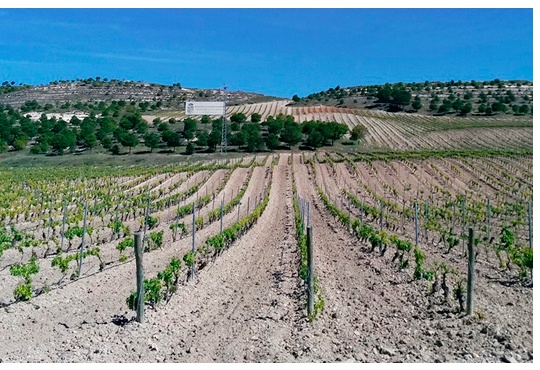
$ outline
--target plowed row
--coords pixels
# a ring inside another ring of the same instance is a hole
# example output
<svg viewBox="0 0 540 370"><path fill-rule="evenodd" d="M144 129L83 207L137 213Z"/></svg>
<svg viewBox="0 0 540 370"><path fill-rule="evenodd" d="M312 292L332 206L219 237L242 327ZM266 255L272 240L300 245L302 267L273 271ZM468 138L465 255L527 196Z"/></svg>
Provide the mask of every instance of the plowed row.
<svg viewBox="0 0 540 370"><path fill-rule="evenodd" d="M169 302L159 304L155 310L147 306L145 324L139 324L132 320L134 313L128 310L125 300L135 286L135 261L119 262L115 243L103 229L95 239L110 265L100 272L96 260L84 260L83 277L54 286L61 276L50 265L49 259L39 258L40 271L34 280L36 286L50 285L52 290L28 301L11 304L0 310L0 360L4 362L26 361L41 362L347 362L532 362L532 289L515 282L517 271L501 271L493 259L481 253L478 259L475 313L471 318L459 313L454 302L445 303L440 294L429 296L429 282L412 280L411 268L399 271L391 261L393 251L381 256L351 234L347 227L331 216L317 191L320 187L336 206L358 217L360 211L343 197L343 188L365 199L366 204L375 205L374 194L408 205L419 193L433 195L434 204L441 205L447 195L432 192L438 187L446 189L450 195L462 193L522 200L519 195L508 191L514 180L503 176L503 172L523 181L525 188L532 190L532 157L407 160L369 163L363 162L321 163L306 154L282 154L271 172L272 155L260 165L234 169L224 184L228 169L198 172L191 175L173 172L141 177L127 177L118 182L122 191L133 191L144 182L159 199L199 184L197 192L183 199L181 204L188 204L216 190L215 199L201 207L199 215L207 215L235 196L251 171L251 176L240 205L223 217L224 228L232 225L238 218L248 214L247 203L253 207L271 181L270 200L259 221L237 241L196 273L195 281L183 275L176 291ZM300 256L295 238L295 225L292 201L292 183L293 177L300 197L310 202L310 223L313 228L316 274L325 304L324 310L312 323L306 319L306 290L299 273ZM191 248L191 235L173 241L168 225L175 221L176 202L153 214L161 219L155 230L164 230L164 247L144 254L145 277L156 276L174 255L181 258ZM446 255L428 238L420 241L428 262L443 260L466 272L466 260L456 251ZM17 281L5 267L20 255L11 251L0 259L0 301L7 302ZM203 225L196 233L197 247L220 230L220 219ZM412 227L409 219L399 234L410 239ZM141 215L125 220L135 229ZM191 214L179 219L191 229ZM378 221L365 218L365 222L376 225ZM38 223L36 233L44 230Z"/></svg>

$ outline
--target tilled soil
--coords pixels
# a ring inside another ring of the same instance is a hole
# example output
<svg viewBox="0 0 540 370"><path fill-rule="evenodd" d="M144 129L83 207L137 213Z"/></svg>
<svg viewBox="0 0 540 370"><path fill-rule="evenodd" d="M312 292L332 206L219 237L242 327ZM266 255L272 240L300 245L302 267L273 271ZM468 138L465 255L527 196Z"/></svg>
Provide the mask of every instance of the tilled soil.
<svg viewBox="0 0 540 370"><path fill-rule="evenodd" d="M127 309L125 300L135 285L135 265L130 262L81 279L24 303L18 303L0 310L0 362L337 362L532 362L532 289L516 285L504 286L502 279L490 279L482 274L478 276L474 316L466 317L444 304L440 296L428 297L426 283L411 281L409 271L399 272L391 262L391 252L382 257L376 252L371 252L329 214L317 194L313 176L298 154L294 156L294 174L287 162L290 155L282 155L273 172L270 200L261 218L245 235L198 272L194 281L182 281L171 299L154 310L147 306L145 323L139 324L132 320L135 314ZM299 196L311 203L310 222L313 228L315 259L315 271L325 304L323 312L311 323L306 318L306 297L304 284L298 275L300 259L296 239L291 183L294 175ZM163 268L172 256L181 256L192 246L189 238L174 242L168 240L165 248L144 255L145 274L150 277ZM265 168L255 170L242 203L260 194L265 186ZM220 231L218 220L197 232L197 244ZM238 219L235 211L224 217L224 225L230 225Z"/></svg>

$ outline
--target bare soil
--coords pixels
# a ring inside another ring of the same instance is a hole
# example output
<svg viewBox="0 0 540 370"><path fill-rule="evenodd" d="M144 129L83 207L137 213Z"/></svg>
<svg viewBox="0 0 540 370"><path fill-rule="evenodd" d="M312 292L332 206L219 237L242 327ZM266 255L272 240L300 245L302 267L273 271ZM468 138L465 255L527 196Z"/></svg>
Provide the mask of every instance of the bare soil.
<svg viewBox="0 0 540 370"><path fill-rule="evenodd" d="M330 215L317 194L315 176L298 154L293 156L293 167L287 163L291 155L282 155L273 170L270 200L261 218L243 237L197 273L195 281L182 280L169 302L160 304L156 310L147 307L145 324L133 322L134 312L128 310L125 300L135 286L135 262L131 261L82 278L25 302L10 305L0 310L0 362L513 362L533 362L533 290L514 283L492 266L484 263L478 266L474 316L468 317L456 311L456 307L445 303L440 295L429 296L427 283L412 280L410 270L398 271L391 261L392 254L381 255L371 252ZM307 321L305 285L298 275L300 258L296 240L292 195L292 177L294 176L299 196L311 203L310 222L314 230L315 271L325 302L324 310L314 322ZM165 248L144 254L145 275L152 277L166 265L172 256L181 256L191 248L191 237L173 241L167 236ZM268 184L269 160L265 167L255 169L242 203L259 195ZM196 235L198 245L208 237L219 232L219 220L203 227ZM335 197L339 194L336 180L318 170L318 180ZM238 170L237 183L228 184L222 193L236 190L244 176ZM238 219L235 211L224 216L224 225L230 225ZM426 247L426 255L438 253L435 248ZM342 181L348 183L352 181L343 173Z"/></svg>

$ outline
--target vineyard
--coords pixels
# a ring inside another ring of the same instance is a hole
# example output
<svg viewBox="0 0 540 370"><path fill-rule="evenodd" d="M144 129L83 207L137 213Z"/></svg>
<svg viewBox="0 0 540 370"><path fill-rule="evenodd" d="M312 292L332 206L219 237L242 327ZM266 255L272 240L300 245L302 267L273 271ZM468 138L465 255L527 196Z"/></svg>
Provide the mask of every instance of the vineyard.
<svg viewBox="0 0 540 370"><path fill-rule="evenodd" d="M252 114L256 113L261 115L261 120L265 121L269 116L275 117L280 114L293 116L296 122L300 123L312 120L327 122L333 121L346 124L351 129L358 125L364 125L367 129L367 134L363 141L363 146L368 149L418 150L441 149L484 149L488 148L507 149L531 149L533 141L532 129L532 119L525 117L508 118L488 117L460 117L428 116L419 114L401 113L392 113L376 110L345 108L322 106L293 107L288 105L291 101L285 100L227 107L227 118L237 113L242 113L248 117ZM185 118L184 112L161 112L162 118L172 118L181 119Z"/></svg>
<svg viewBox="0 0 540 370"><path fill-rule="evenodd" d="M0 332L0 361L63 362L140 362L350 361L369 362L532 362L532 345L532 150L515 137L503 136L525 150L458 150L345 154L325 152L259 155L241 158L154 166L100 166L25 168L0 168ZM144 254L145 324L136 323L135 233L141 233ZM473 315L465 315L468 229L474 230L476 284ZM307 316L306 226L313 228L315 314ZM255 104L248 109L270 115L289 108L272 103ZM531 126L506 128L503 121L491 138L496 141L503 130L532 130ZM391 121L401 128L398 115L385 113L371 119ZM396 135L383 138L411 143L409 136L396 129ZM305 107L297 110L296 115L334 115L338 113L306 111ZM414 130L428 130L418 119ZM442 117L439 132L446 128ZM464 126L476 121L464 119Z"/></svg>

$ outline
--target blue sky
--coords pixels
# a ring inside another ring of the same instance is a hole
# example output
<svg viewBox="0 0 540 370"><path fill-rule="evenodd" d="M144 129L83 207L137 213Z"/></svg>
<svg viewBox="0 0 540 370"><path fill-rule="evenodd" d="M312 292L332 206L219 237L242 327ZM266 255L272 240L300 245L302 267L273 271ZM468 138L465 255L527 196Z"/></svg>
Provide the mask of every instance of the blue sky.
<svg viewBox="0 0 540 370"><path fill-rule="evenodd" d="M281 97L302 96L338 85L349 86L403 81L448 80L532 79L533 63L533 34L532 9L112 9L0 9L0 79L33 84L47 83L52 80L84 78L97 76L169 84L179 82L186 87L217 88L226 85L232 90L253 91Z"/></svg>

